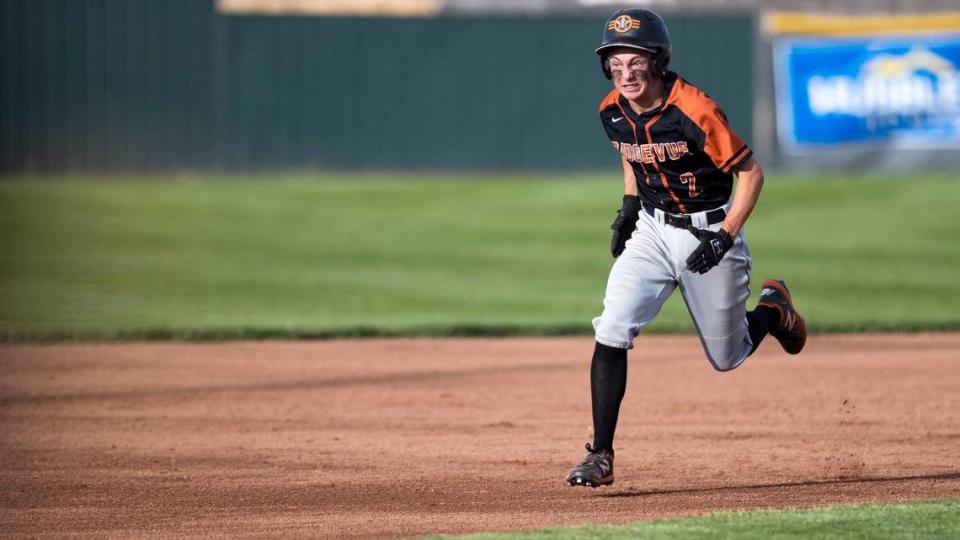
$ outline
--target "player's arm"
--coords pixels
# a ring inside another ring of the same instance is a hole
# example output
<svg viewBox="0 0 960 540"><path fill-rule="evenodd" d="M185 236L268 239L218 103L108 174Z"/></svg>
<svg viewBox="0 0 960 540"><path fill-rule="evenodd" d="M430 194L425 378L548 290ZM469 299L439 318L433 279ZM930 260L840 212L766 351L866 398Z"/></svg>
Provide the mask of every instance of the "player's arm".
<svg viewBox="0 0 960 540"><path fill-rule="evenodd" d="M724 255L734 244L734 240L756 204L762 187L764 178L762 170L758 163L751 157L732 169L739 176L730 209L719 231L715 232L703 229L689 228L690 232L699 239L700 243L687 259L687 267L690 271L702 274L719 264Z"/></svg>
<svg viewBox="0 0 960 540"><path fill-rule="evenodd" d="M764 174L759 164L752 157L734 170L737 175L737 182L730 210L721 226L732 237L736 237L757 203L764 181Z"/></svg>
<svg viewBox="0 0 960 540"><path fill-rule="evenodd" d="M638 188L634 171L629 163L625 158L621 157L624 177L624 193L622 205L611 227L613 234L611 242L611 254L616 258L624 251L626 243L636 226L641 208L641 204L638 195Z"/></svg>
<svg viewBox="0 0 960 540"><path fill-rule="evenodd" d="M624 180L624 194L627 195L638 196L638 186L634 171L631 165L625 158L621 157Z"/></svg>
<svg viewBox="0 0 960 540"><path fill-rule="evenodd" d="M732 246L732 238L736 237L756 203L763 183L763 174L759 165L752 156L752 151L739 135L731 128L724 112L715 101L702 94L692 94L687 98L686 111L691 120L689 137L702 145L703 150L721 173L736 173L738 180L730 209L722 225L722 229L728 233L730 238L724 239L724 243Z"/></svg>

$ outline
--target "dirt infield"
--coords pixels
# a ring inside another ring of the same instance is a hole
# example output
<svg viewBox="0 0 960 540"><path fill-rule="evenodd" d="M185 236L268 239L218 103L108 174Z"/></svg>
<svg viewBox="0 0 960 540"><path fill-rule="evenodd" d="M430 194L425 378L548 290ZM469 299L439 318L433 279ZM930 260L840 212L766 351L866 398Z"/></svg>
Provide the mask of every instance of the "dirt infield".
<svg viewBox="0 0 960 540"><path fill-rule="evenodd" d="M801 357L786 357L772 341L734 373L714 372L693 337L642 337L631 357L629 383L617 439L617 482L608 489L567 488L562 479L591 437L588 378L591 338L403 340L197 344L135 344L0 347L0 533L60 536L68 532L116 536L150 534L233 535L386 536L515 529L588 522L622 522L727 509L816 505L960 496L960 334L838 336L813 338Z"/></svg>

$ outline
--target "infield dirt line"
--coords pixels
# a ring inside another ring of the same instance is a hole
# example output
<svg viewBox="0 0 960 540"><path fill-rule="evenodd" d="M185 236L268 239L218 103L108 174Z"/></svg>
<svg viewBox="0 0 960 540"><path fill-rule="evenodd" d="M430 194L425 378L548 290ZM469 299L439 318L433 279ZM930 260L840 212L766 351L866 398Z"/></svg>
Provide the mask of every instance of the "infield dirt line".
<svg viewBox="0 0 960 540"><path fill-rule="evenodd" d="M562 479L591 437L588 374L591 338L388 339L305 342L141 343L0 346L0 533L19 535L215 535L388 536L517 529L576 523L615 523L728 509L806 507L849 502L886 502L960 495L960 334L814 336L800 357L783 355L772 340L735 372L717 373L707 363L696 337L642 336L630 356L629 381L617 436L616 484L597 490L568 488Z"/></svg>

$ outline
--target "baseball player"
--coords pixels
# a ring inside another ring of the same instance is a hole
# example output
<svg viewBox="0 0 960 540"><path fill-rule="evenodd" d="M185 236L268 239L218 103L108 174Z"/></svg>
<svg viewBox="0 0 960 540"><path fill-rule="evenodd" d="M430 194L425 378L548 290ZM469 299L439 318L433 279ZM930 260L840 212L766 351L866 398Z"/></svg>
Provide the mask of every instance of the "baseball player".
<svg viewBox="0 0 960 540"><path fill-rule="evenodd" d="M668 68L672 48L666 25L659 15L649 9L627 9L614 12L605 26L602 42L597 49L603 73L615 87L601 102L598 115L613 146L620 154L624 179L623 203L612 226L611 253L616 259L610 272L601 315L593 320L596 343L591 365L591 386L594 438L583 461L570 470L567 481L572 487L611 485L614 479L613 437L626 384L627 354L637 333L651 322L678 285L701 339L705 354L715 369L726 372L737 367L757 348L766 334L772 334L788 354L799 354L806 341L805 321L796 311L784 281L764 280L759 303L753 311L747 311L751 258L742 227L757 202L763 182L763 172L740 136L732 130L721 108L710 97ZM732 198L734 173L739 178Z"/></svg>

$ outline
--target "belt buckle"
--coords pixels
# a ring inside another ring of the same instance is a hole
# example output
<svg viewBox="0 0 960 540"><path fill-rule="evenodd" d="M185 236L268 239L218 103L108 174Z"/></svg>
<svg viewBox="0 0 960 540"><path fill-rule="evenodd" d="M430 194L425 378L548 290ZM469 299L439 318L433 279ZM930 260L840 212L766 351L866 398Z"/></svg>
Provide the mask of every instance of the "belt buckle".
<svg viewBox="0 0 960 540"><path fill-rule="evenodd" d="M677 228L681 228L685 229L690 227L692 225L692 221L689 216L681 214L665 213L665 220L668 224Z"/></svg>

